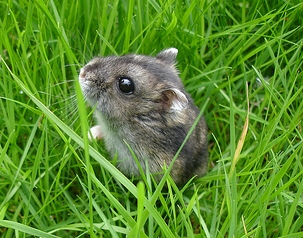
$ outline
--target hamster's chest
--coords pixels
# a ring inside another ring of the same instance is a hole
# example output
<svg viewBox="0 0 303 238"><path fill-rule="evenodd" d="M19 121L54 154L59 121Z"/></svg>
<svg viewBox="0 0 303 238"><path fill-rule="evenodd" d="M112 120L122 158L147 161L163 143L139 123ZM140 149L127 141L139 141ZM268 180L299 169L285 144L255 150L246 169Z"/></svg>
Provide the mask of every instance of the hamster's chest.
<svg viewBox="0 0 303 238"><path fill-rule="evenodd" d="M146 150L142 146L133 144L130 139L133 136L124 132L123 128L112 128L106 120L105 121L101 114L97 114L96 117L102 134L102 138L105 142L106 147L112 157L117 156L117 165L120 170L125 173L130 175L137 174L138 170L137 169L137 165L127 145L128 144L131 148L135 154L143 169L145 166L145 161L148 156ZM124 125L125 128L128 125Z"/></svg>

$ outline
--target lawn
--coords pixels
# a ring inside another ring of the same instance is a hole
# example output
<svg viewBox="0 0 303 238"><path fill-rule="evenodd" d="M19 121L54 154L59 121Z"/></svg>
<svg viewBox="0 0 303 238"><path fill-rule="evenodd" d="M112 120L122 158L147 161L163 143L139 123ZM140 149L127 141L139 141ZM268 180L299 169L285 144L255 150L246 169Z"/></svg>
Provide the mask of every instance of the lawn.
<svg viewBox="0 0 303 238"><path fill-rule="evenodd" d="M292 238L303 237L303 65L303 4L301 0L286 1L178 0L128 0L81 0L77 1L57 0L9 0L0 2L0 178L0 237L229 237L277 237ZM167 173L159 184L155 184L149 174L143 179L127 178L117 170L107 154L103 142L88 142L87 129L94 124L93 109L85 106L77 80L80 68L94 56L117 55L132 53L154 55L168 47L178 47L177 66L186 89L192 96L197 106L202 110L208 125L209 158L208 172L204 177L191 181L183 187L177 187Z"/></svg>

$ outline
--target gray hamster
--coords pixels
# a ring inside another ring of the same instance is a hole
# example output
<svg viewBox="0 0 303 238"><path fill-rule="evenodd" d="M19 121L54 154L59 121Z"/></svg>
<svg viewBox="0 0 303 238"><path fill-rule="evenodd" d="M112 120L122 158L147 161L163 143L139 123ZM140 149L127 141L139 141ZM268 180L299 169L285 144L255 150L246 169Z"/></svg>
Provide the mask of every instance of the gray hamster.
<svg viewBox="0 0 303 238"><path fill-rule="evenodd" d="M121 56L96 57L81 69L79 76L79 82L85 98L91 106L96 107L95 114L97 125L91 128L89 135L95 138L104 139L106 147L111 156L118 156L117 168L127 176L139 176L140 174L137 164L126 144L130 146L137 158L143 170L146 171L146 162L148 162L149 171L154 174L162 173L164 166L168 167L192 126L199 113L190 96L185 90L179 77L175 62L178 50L173 47L162 51L155 57L133 54ZM194 176L201 176L206 173L208 155L207 150L207 128L204 118L202 118L189 138L175 162L171 171L171 175L175 182L180 185L185 183ZM156 180L160 179L161 175L155 175Z"/></svg>

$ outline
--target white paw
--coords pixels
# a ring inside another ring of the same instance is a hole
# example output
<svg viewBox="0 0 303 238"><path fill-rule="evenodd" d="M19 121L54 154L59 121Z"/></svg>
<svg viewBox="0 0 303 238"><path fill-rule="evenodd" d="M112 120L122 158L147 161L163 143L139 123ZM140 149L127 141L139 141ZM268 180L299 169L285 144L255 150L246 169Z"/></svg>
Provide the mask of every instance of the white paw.
<svg viewBox="0 0 303 238"><path fill-rule="evenodd" d="M88 133L88 137L90 141L91 140L92 141L93 139L97 140L101 140L102 138L102 134L101 127L98 125L94 126L93 126Z"/></svg>

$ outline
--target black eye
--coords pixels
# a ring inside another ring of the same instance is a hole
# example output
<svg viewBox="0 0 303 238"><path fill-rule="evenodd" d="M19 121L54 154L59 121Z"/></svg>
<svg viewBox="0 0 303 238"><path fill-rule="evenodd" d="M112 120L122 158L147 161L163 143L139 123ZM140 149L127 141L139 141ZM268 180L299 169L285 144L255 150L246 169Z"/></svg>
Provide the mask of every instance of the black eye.
<svg viewBox="0 0 303 238"><path fill-rule="evenodd" d="M134 90L134 83L130 78L122 77L118 79L118 86L121 92L125 94L132 94Z"/></svg>

